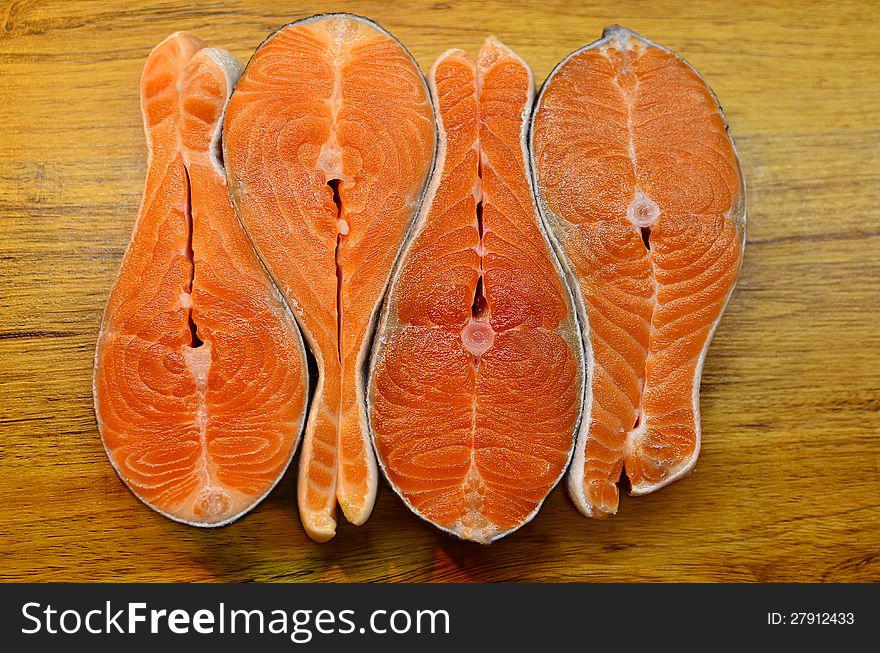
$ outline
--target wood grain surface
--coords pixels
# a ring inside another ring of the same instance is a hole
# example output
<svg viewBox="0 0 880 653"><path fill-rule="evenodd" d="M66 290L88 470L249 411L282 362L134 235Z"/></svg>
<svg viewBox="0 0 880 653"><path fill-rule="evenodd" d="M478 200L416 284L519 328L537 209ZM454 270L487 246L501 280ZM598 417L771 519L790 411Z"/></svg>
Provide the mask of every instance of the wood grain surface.
<svg viewBox="0 0 880 653"><path fill-rule="evenodd" d="M474 2L83 2L18 0L0 7L0 526L0 570L3 580L55 581L275 581L880 581L880 120L880 26L871 2L574 2L493 0ZM220 530L198 530L169 521L145 508L122 485L104 455L92 408L92 365L99 320L137 213L147 161L137 93L141 68L150 48L174 30L192 30L212 46L228 48L244 60L269 33L291 20L332 9L373 17L405 43L425 70L446 48L464 47L474 54L487 34L493 33L529 61L539 82L567 53L599 37L605 24L620 23L680 53L702 73L722 102L740 153L748 187L748 241L740 280L707 358L702 391L703 452L693 475L648 497L623 497L619 515L601 523L581 517L558 487L533 523L489 548L456 541L422 523L383 485L373 517L361 528L341 522L337 538L322 546L307 539L296 515L293 472L252 514Z"/></svg>

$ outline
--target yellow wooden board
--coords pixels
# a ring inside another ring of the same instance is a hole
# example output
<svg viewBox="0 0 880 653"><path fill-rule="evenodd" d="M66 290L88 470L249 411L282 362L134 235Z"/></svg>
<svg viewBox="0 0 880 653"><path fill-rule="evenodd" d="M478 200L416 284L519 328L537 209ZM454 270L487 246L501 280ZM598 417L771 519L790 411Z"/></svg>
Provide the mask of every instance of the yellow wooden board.
<svg viewBox="0 0 880 653"><path fill-rule="evenodd" d="M2 580L571 581L858 581L880 581L880 85L880 23L871 2L618 2L491 1L465 2L84 2L19 0L0 6L0 559ZM599 37L603 26L618 22L681 54L700 71L719 96L737 143L748 184L748 241L740 280L706 361L702 394L703 452L693 475L648 497L624 497L617 517L594 522L579 515L559 487L533 523L489 548L456 541L416 519L384 485L372 518L361 528L341 522L337 538L323 546L309 541L298 522L292 472L264 503L242 520L220 530L199 530L172 522L146 509L122 486L104 455L92 410L92 364L99 319L137 213L147 161L137 94L141 67L150 48L174 30L189 30L245 59L270 32L294 19L335 9L369 15L402 40L426 71L436 56L454 46L475 53L486 35L495 34L530 62L539 81L569 52Z"/></svg>

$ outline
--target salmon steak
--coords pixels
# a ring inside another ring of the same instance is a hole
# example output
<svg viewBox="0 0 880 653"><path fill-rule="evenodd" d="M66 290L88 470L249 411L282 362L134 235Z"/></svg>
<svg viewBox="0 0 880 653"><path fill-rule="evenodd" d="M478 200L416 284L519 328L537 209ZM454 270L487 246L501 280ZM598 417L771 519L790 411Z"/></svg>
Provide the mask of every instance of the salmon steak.
<svg viewBox="0 0 880 653"><path fill-rule="evenodd" d="M568 478L570 496L583 514L601 519L618 511L619 485L624 470L633 496L652 492L691 472L697 459L701 442L699 396L701 372L711 338L734 286L741 263L746 223L744 184L734 146L716 98L697 72L677 55L617 26L606 29L602 39L570 55L555 68L541 90L531 128L530 145L539 206L574 288L583 327L588 382L583 419Z"/></svg>
<svg viewBox="0 0 880 653"><path fill-rule="evenodd" d="M97 345L93 391L97 421L106 451L121 480L148 506L174 520L198 526L221 526L250 510L275 486L291 461L303 426L308 388L306 352L296 322L255 253L237 219L229 198L219 152L222 113L241 66L229 52L209 48L189 33L176 33L157 46L148 57L141 81L141 103L149 151L146 186L137 222L104 313Z"/></svg>
<svg viewBox="0 0 880 653"><path fill-rule="evenodd" d="M374 346L369 397L372 432L378 457L389 483L416 515L461 538L485 544L511 533L532 519L568 465L578 425L584 389L582 347L572 297L538 215L530 182L526 137L534 96L534 81L529 67L507 47L490 37L474 60L461 50L450 50L438 59L429 76L440 136L435 174L388 296Z"/></svg>
<svg viewBox="0 0 880 653"><path fill-rule="evenodd" d="M418 208L432 168L437 141L433 112L425 80L414 60L399 42L370 20L345 14L328 14L295 22L274 33L255 51L231 97L224 122L223 147L229 188L241 221L300 324L316 363L319 377L310 408L299 465L298 500L300 516L308 535L319 542L335 536L337 502L349 522L361 525L371 514L379 477L368 433L364 374L372 334L393 265Z"/></svg>

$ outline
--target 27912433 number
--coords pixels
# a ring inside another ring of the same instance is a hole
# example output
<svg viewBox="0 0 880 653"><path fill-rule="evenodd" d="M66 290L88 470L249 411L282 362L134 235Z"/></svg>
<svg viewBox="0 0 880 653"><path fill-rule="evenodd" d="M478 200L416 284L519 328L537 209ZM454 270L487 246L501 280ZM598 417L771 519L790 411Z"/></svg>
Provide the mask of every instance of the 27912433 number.
<svg viewBox="0 0 880 653"><path fill-rule="evenodd" d="M767 623L770 625L850 625L854 624L854 612L791 612L789 613L767 612Z"/></svg>

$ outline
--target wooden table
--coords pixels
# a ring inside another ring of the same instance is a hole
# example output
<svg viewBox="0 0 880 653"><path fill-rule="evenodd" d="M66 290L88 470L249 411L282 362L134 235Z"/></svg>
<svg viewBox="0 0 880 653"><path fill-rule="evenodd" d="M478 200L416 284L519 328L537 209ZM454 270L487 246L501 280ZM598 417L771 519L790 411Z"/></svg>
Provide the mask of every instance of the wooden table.
<svg viewBox="0 0 880 653"><path fill-rule="evenodd" d="M35 2L20 0L0 7L0 507L0 568L3 580L572 581L879 581L880 577L880 135L879 23L869 2L731 2L726 8L711 2L364 2L343 6L377 20L405 43L425 70L448 47L476 49L493 32L530 62L539 81L567 53L599 37L603 26L619 22L680 53L704 75L722 101L740 152L749 190L748 242L742 274L705 365L702 395L703 451L694 474L652 496L623 499L619 515L602 523L579 516L562 489L556 489L533 524L489 548L455 541L417 520L385 486L370 521L361 528L341 522L337 538L322 546L307 539L298 521L292 472L263 504L242 520L220 530L199 530L171 522L145 508L123 487L106 459L94 420L91 385L94 348L100 316L136 216L144 179L146 150L139 111L138 79L150 47L175 30L192 30L213 46L229 48L244 60L269 32L292 20L344 5L301 2L288 14L278 2Z"/></svg>

